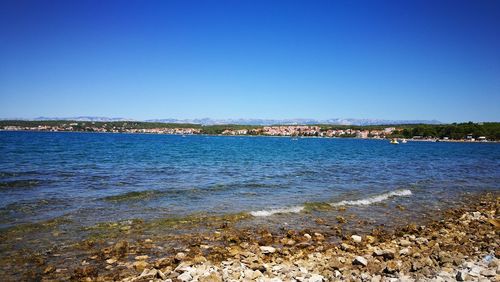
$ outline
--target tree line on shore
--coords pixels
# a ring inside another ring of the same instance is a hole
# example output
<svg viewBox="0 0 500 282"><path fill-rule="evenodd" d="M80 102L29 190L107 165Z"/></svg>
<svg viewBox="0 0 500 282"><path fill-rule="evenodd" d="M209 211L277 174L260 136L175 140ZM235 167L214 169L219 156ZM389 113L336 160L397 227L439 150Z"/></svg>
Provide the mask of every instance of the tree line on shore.
<svg viewBox="0 0 500 282"><path fill-rule="evenodd" d="M468 135L476 139L482 136L489 140L500 140L500 123L495 122L479 123L467 122L469 123L458 123L434 125L423 124L410 126L393 132L394 137L399 137L410 138L417 136L439 138L441 139L447 137L450 139L465 139Z"/></svg>
<svg viewBox="0 0 500 282"><path fill-rule="evenodd" d="M436 124L417 124L383 125L358 126L350 125L330 125L320 124L314 125L320 127L321 131L334 130L344 130L348 129L355 130L382 130L387 127L392 127L396 128L389 137L410 138L416 136L420 136L424 138L435 138L464 139L469 135L473 138L477 138L483 136L490 140L500 140L500 122L490 122L478 123L468 122L466 123ZM93 128L102 128L108 130L116 130L119 132L134 129L175 128L189 128L200 129L202 134L220 134L225 130L239 130L246 129L250 131L264 127L260 125L209 125L150 122L128 121L99 122L83 121L57 120L34 121L24 120L0 120L0 128L4 128L12 126L27 128L32 128L42 126L66 128L71 127L71 131L93 131ZM289 126L287 125L274 125L277 126Z"/></svg>

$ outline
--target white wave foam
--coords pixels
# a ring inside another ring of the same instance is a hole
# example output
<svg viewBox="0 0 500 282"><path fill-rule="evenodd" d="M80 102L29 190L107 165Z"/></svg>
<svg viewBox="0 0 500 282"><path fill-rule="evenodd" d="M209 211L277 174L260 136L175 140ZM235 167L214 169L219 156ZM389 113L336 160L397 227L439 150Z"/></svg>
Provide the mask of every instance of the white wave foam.
<svg viewBox="0 0 500 282"><path fill-rule="evenodd" d="M274 214L287 213L297 213L301 212L304 208L303 206L297 206L293 207L285 208L272 209L268 210L254 211L250 212L251 215L257 217L264 217L269 216Z"/></svg>
<svg viewBox="0 0 500 282"><path fill-rule="evenodd" d="M407 189L400 189L402 190L397 190L366 198L364 199L348 201L343 201L335 203L330 203L331 206L360 205L368 205L384 201L390 198L398 196L411 196L412 192ZM293 206L295 207L281 208L271 209L269 210L251 211L250 214L255 217L265 217L270 216L275 214L290 213L298 213L304 210L305 206Z"/></svg>
<svg viewBox="0 0 500 282"><path fill-rule="evenodd" d="M411 196L412 194L411 190L405 189L400 189L402 190L397 190L382 194L370 197L364 199L348 201L345 200L340 202L335 203L331 203L330 205L335 206L356 205L368 205L384 201L392 197L401 196Z"/></svg>

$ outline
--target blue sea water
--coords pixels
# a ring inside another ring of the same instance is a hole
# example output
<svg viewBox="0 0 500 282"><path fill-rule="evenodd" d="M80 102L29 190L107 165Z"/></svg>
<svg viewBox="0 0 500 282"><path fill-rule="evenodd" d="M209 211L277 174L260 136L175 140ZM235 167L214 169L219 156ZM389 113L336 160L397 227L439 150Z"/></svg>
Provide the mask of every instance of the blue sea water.
<svg viewBox="0 0 500 282"><path fill-rule="evenodd" d="M500 190L500 145L491 143L450 143L412 142L392 146L387 140L364 140L356 139L304 138L299 139L262 137L186 136L126 134L16 132L0 132L0 227L7 227L22 223L36 222L69 215L83 226L98 222L136 218L148 219L181 216L199 213L222 214L242 212L251 213L255 216L272 216L276 212L300 212L305 202L324 202L333 205L369 206L380 202L403 201L407 207L438 206L462 193Z"/></svg>

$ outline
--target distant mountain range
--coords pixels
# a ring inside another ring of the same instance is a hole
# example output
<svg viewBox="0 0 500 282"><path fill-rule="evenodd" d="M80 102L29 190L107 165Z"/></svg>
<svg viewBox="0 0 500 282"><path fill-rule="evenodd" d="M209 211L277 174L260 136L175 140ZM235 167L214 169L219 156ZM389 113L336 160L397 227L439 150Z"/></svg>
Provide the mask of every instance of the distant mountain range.
<svg viewBox="0 0 500 282"><path fill-rule="evenodd" d="M146 120L152 122L179 123L192 123L206 125L228 124L249 125L274 125L278 124L283 125L299 125L322 124L347 125L373 125L406 124L414 124L418 123L433 124L440 124L441 122L434 120L393 120L371 119L341 119L339 118L322 120L316 119L215 119L205 118L203 119L186 119L182 120L176 119L164 119Z"/></svg>
<svg viewBox="0 0 500 282"><path fill-rule="evenodd" d="M39 117L32 119L26 119L29 120L39 121L48 120L62 120L81 121L87 121L102 122L123 121L131 121L134 119L120 118L99 117L93 116L78 116L76 117Z"/></svg>
<svg viewBox="0 0 500 282"><path fill-rule="evenodd" d="M213 119L209 118L193 119L160 119L138 120L127 118L116 118L87 116L78 116L76 117L40 117L33 119L25 119L28 120L34 120L38 121L43 120L63 120L86 121L103 122L126 121L156 122L167 123L186 123L208 125L235 124L242 125L300 125L321 124L344 125L357 125L361 126L370 125L412 124L439 124L442 122L435 120L395 120L375 119L335 118L322 120L318 119Z"/></svg>

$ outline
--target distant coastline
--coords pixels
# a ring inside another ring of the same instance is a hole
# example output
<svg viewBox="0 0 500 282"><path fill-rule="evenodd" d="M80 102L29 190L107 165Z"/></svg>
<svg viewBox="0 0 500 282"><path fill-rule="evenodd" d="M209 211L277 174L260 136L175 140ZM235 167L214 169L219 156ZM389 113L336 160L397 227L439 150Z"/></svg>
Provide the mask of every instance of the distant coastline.
<svg viewBox="0 0 500 282"><path fill-rule="evenodd" d="M155 122L138 122L122 121L100 122L58 120L30 121L22 120L2 120L0 124L0 131L27 131L50 132L69 132L149 134L194 135L237 136L259 136L301 138L307 137L330 138L387 139L405 139L413 141L440 142L497 142L500 138L500 123L495 122L479 123L428 124L375 125L358 126L321 124L315 125L274 125L270 126L254 125L236 125L232 124L220 125L184 124Z"/></svg>

